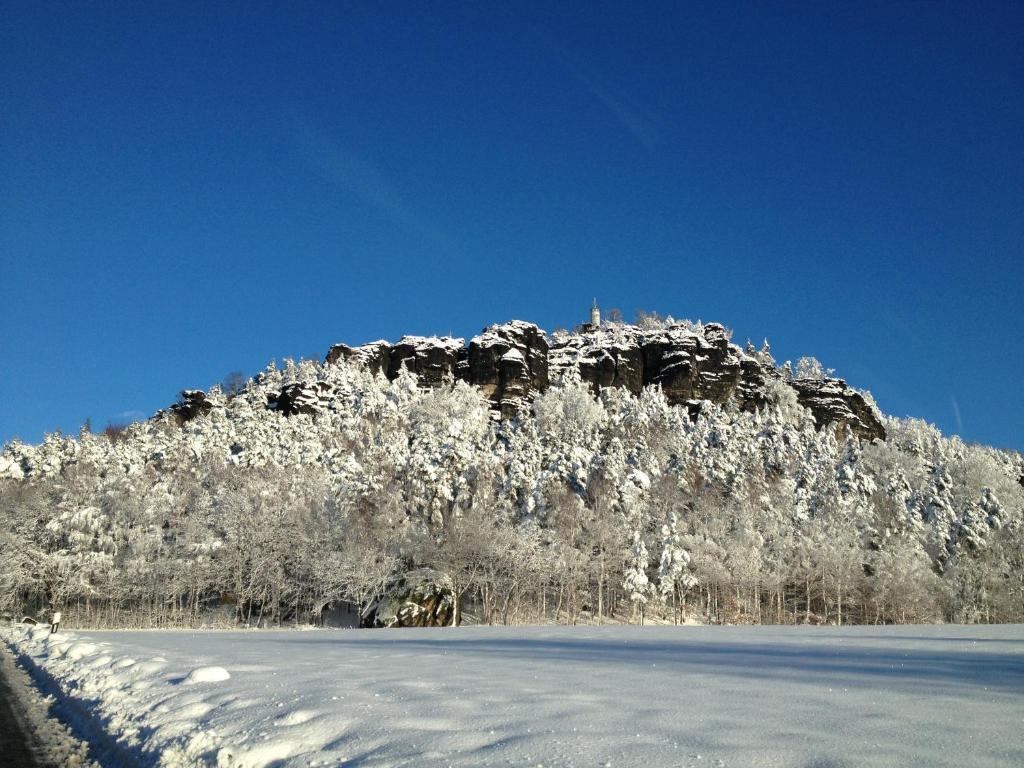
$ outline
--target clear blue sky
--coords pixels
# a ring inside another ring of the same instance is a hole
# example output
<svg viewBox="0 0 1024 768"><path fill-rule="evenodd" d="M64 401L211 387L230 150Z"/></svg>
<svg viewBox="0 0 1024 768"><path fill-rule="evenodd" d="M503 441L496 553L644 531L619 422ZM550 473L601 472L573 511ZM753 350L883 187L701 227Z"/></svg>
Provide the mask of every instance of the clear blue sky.
<svg viewBox="0 0 1024 768"><path fill-rule="evenodd" d="M0 439L40 440L44 432L149 415L186 387L208 387L233 369L253 373L273 358L322 356L331 343L394 339L404 333L474 335L483 325L523 317L550 329L582 321L592 297L630 317L637 308L726 323L739 341L769 337L779 360L814 354L855 386L870 389L886 412L922 417L970 440L1024 449L1024 251L1024 3L782 3L550 4L412 3L237 4L0 2L0 8Z"/></svg>

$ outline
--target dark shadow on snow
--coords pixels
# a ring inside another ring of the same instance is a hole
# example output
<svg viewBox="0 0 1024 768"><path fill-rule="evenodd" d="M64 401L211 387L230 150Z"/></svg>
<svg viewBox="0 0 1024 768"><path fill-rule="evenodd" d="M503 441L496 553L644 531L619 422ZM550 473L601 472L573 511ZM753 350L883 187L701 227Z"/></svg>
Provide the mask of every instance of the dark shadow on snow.
<svg viewBox="0 0 1024 768"><path fill-rule="evenodd" d="M304 642L325 643L342 646L372 645L391 654L402 650L500 658L508 661L555 660L575 663L649 666L654 663L676 674L696 673L764 678L779 678L807 682L823 679L841 678L843 685L890 688L895 680L901 688L920 690L925 688L966 686L1019 693L1024 692L1024 653L980 651L933 651L912 647L900 648L901 642L914 643L918 638L880 638L886 643L878 648L858 647L857 643L875 638L862 635L822 637L823 643L788 643L775 637L772 643L743 643L700 640L683 637L677 642L644 639L640 633L629 639L504 637L460 637L453 633L426 631L423 637L413 637L408 631L397 637L333 634L319 638L304 638Z"/></svg>

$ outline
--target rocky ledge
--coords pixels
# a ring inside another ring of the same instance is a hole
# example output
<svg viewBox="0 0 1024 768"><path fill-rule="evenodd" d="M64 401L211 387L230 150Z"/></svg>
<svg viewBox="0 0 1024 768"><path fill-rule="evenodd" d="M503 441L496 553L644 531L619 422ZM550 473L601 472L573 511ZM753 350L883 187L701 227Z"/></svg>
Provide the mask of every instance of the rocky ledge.
<svg viewBox="0 0 1024 768"><path fill-rule="evenodd" d="M824 378L826 379L794 379L790 383L797 393L798 402L811 410L819 429L829 424L835 424L840 432L847 426L858 436L865 439L885 439L886 433L875 408L859 393L851 389L843 379Z"/></svg>
<svg viewBox="0 0 1024 768"><path fill-rule="evenodd" d="M335 344L327 354L326 363L332 363L342 359L360 363L394 380L403 369L415 373L423 386L436 386L445 381L462 380L480 387L486 396L503 415L510 416L526 403L534 393L544 391L548 385L548 363L549 343L546 333L534 324L513 320L507 324L491 326L472 339L467 347L462 338L405 336L393 345L381 340L357 347Z"/></svg>
<svg viewBox="0 0 1024 768"><path fill-rule="evenodd" d="M670 404L686 406L694 416L705 402L732 405L752 412L768 404L769 380L791 386L799 403L810 410L819 429L832 425L840 438L847 427L863 440L886 439L880 414L870 400L837 378L799 378L786 381L769 356L732 344L727 329L719 324L678 323L650 329L626 324L584 325L572 332L557 331L550 336L531 322L514 321L486 328L467 345L462 338L405 336L393 344L382 340L359 346L335 344L326 355L326 364L349 361L392 380L406 370L416 375L422 387L437 387L446 382L463 381L478 387L501 418L515 417L537 394L547 390L550 380L576 374L596 392L608 387L624 388L637 395L646 386L660 386ZM316 414L332 400L331 386L322 381L290 383L267 404L285 415ZM170 409L182 423L217 408L216 404L201 390L190 390Z"/></svg>
<svg viewBox="0 0 1024 768"><path fill-rule="evenodd" d="M550 358L551 369L559 375L576 368L583 380L591 385L595 392L604 387L623 387L637 395L644 386L659 385L670 403L695 405L705 400L723 404L732 399L745 409L752 411L765 404L765 366L730 342L728 332L723 325L713 323L702 326L682 324L654 330L646 330L630 325L617 325L602 327L585 326L578 332L556 334Z"/></svg>
<svg viewBox="0 0 1024 768"><path fill-rule="evenodd" d="M773 364L730 343L728 330L720 324L695 325L683 322L652 330L625 324L585 325L573 332L557 332L550 337L535 324L516 321L488 327L466 345L461 338L405 336L395 344L379 341L355 347L337 343L327 354L327 364L342 360L354 361L393 380L404 369L415 373L424 387L436 386L446 381L462 380L479 387L502 417L513 416L549 384L549 379L575 373L596 392L605 387L624 387L636 395L646 386L660 385L670 403L686 405L695 413L705 400L721 404L732 402L751 412L767 404L767 380L782 378ZM847 426L862 439L886 438L879 414L871 403L840 378L790 380L799 402L810 409L820 429L833 424L840 435ZM290 385L296 392L282 392L277 407L287 413L314 412L317 395L313 386Z"/></svg>

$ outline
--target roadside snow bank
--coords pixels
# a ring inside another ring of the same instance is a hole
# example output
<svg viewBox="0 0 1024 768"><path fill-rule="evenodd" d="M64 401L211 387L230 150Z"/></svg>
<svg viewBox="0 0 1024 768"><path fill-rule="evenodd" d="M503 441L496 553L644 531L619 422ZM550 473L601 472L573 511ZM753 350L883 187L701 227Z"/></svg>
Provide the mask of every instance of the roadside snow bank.
<svg viewBox="0 0 1024 768"><path fill-rule="evenodd" d="M5 629L4 637L12 651L18 655L43 693L57 697L59 715L69 723L74 734L92 744L90 755L106 766L157 766L169 768L216 765L220 741L214 732L203 727L202 716L215 705L181 689L177 683L220 682L231 677L223 667L201 667L183 675L158 654L140 661L124 655L108 642L97 641L62 632L50 635L49 626ZM206 696L212 698L215 693L207 688Z"/></svg>
<svg viewBox="0 0 1024 768"><path fill-rule="evenodd" d="M98 764L89 759L89 743L75 735L67 726L54 716L54 700L42 694L23 667L16 664L14 656L0 639L0 705L8 710L5 717L0 717L0 727L9 727L21 730L24 740L18 738L13 734L0 733L0 765L15 766L31 758L24 754L24 747L31 751L39 765L66 768L101 768Z"/></svg>

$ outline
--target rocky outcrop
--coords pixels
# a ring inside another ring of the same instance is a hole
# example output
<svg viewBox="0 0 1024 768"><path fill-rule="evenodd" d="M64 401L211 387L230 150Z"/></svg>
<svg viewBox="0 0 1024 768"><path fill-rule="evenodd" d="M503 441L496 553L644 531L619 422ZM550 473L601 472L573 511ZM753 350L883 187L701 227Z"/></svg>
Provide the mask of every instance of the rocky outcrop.
<svg viewBox="0 0 1024 768"><path fill-rule="evenodd" d="M178 419L181 424L202 415L209 413L216 406L203 390L183 390L180 394L180 398L178 402L170 406L171 413Z"/></svg>
<svg viewBox="0 0 1024 768"><path fill-rule="evenodd" d="M598 329L588 325L576 333L556 333L552 345L549 363L552 375L563 376L573 369L578 371L581 379L591 385L595 392L607 387L625 388L638 395L644 385L644 363L642 347L638 340L639 334L631 326L609 329Z"/></svg>
<svg viewBox="0 0 1024 768"><path fill-rule="evenodd" d="M795 379L790 382L797 393L798 402L811 411L819 429L832 424L836 427L837 437L841 437L848 426L854 434L863 439L885 439L886 434L877 411L861 394L850 388L843 379L824 378L822 379Z"/></svg>
<svg viewBox="0 0 1024 768"><path fill-rule="evenodd" d="M708 400L722 404L740 395L741 373L744 357L739 348L731 345L724 326L713 324L704 327L703 332L669 329L660 333L646 334L643 340L645 385L660 385L670 403L680 403L696 400ZM757 361L748 358L749 363L759 368ZM755 405L741 402L744 407Z"/></svg>
<svg viewBox="0 0 1024 768"><path fill-rule="evenodd" d="M671 404L688 404L703 400L723 403L735 398L742 407L752 410L764 403L764 372L760 363L730 343L727 330L717 323L695 328L688 324L679 324L662 329L645 330L629 325L595 328L587 325L581 332L556 336L551 355L552 370L562 374L575 366L583 380L591 384L595 392L605 387L624 387L637 395L644 386L659 385Z"/></svg>
<svg viewBox="0 0 1024 768"><path fill-rule="evenodd" d="M648 329L625 324L585 325L571 333L557 331L549 341L547 334L535 324L515 321L487 328L466 346L458 338L405 336L394 345L381 341L357 347L338 344L330 349L326 362L355 361L394 380L404 368L416 374L424 387L438 386L446 381L461 380L479 387L502 417L514 416L553 379L575 372L597 392L606 387L622 387L637 395L645 386L660 386L670 404L686 405L694 416L704 400L722 404L731 402L750 412L766 405L767 380L780 375L773 366L731 344L727 329L719 324L694 325L686 322ZM802 379L792 382L800 403L811 410L819 427L835 424L840 433L848 427L863 439L885 438L885 431L878 413L862 396L839 379ZM315 407L314 393L295 393L297 405L277 406L283 412L311 412Z"/></svg>
<svg viewBox="0 0 1024 768"><path fill-rule="evenodd" d="M491 326L472 339L467 347L461 338L406 336L393 345L381 340L354 348L341 343L332 346L326 358L327 364L343 360L356 362L374 373L382 373L390 380L396 379L402 370L408 370L417 375L424 387L437 386L446 381L459 380L479 386L493 405L505 416L513 416L535 393L544 391L548 385L548 339L546 333L536 325L519 320L504 324Z"/></svg>
<svg viewBox="0 0 1024 768"><path fill-rule="evenodd" d="M467 351L461 338L405 336L390 349L387 375L390 380L396 378L402 370L407 370L417 375L422 386L432 387L464 377L465 362L467 357Z"/></svg>
<svg viewBox="0 0 1024 768"><path fill-rule="evenodd" d="M451 625L456 598L451 578L441 572L426 568L411 571L396 577L388 586L384 595L363 610L360 621L361 627L438 627Z"/></svg>
<svg viewBox="0 0 1024 768"><path fill-rule="evenodd" d="M764 366L758 360L745 355L740 361L740 378L736 390L737 399L748 410L755 410L767 405L766 392L768 378L777 378L781 375L771 366Z"/></svg>
<svg viewBox="0 0 1024 768"><path fill-rule="evenodd" d="M389 369L391 345L387 341L380 340L356 347L351 347L345 344L337 344L331 347L326 357L326 363L334 363L340 360L348 360L357 362L363 365L374 374L381 373L387 374Z"/></svg>
<svg viewBox="0 0 1024 768"><path fill-rule="evenodd" d="M323 404L331 399L332 393L330 386L325 382L314 382L310 383L294 383L285 386L277 397L275 404L277 410L287 416L303 413L312 415L317 413L322 408Z"/></svg>
<svg viewBox="0 0 1024 768"><path fill-rule="evenodd" d="M393 345L382 340L357 347L340 344L332 346L326 358L326 363L333 363L339 360L357 361L373 373L382 373L390 380L396 379L402 370L407 370L417 375L423 387L437 386L444 382L466 377L468 353L462 338L405 336Z"/></svg>
<svg viewBox="0 0 1024 768"><path fill-rule="evenodd" d="M519 321L514 321L506 324L491 326L470 341L466 381L480 388L493 405L506 417L514 416L535 393L544 391L548 385L548 360L549 346L546 334L536 325Z"/></svg>

